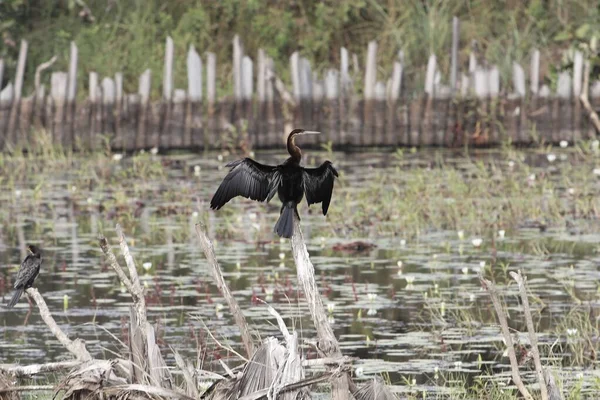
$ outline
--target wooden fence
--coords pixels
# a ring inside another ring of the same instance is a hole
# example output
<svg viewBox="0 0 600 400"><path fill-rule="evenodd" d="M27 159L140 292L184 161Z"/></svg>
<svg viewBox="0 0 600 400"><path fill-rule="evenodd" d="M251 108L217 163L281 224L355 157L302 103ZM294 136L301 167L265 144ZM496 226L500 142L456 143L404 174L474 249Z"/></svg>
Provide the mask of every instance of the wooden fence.
<svg viewBox="0 0 600 400"><path fill-rule="evenodd" d="M274 71L272 59L259 49L256 63L246 54L238 36L233 41L233 65L234 93L232 97L216 99L216 77L217 61L214 54L206 53L203 59L191 45L187 55L188 88L173 88L174 41L167 37L161 101L150 101L151 71L147 70L140 75L138 93L124 94L122 74L101 78L94 72L89 73L89 91L85 101L78 101L76 84L78 53L76 45L71 43L69 72L52 72L50 94L40 82L40 74L52 65L53 60L38 67L35 76L35 92L22 98L22 91L28 43L22 42L14 81L0 92L0 148L11 150L16 146L28 147L34 145L42 129L50 134L54 143L79 149L98 146L108 138L113 149L172 148L214 148L250 145L256 148L280 146L286 133L294 127L323 131L323 135L304 138L303 144L314 145L331 141L335 146L428 146L494 145L509 139L514 143L574 141L595 137L596 131L580 98L583 93L593 109L600 107L600 80L588 85L589 67L582 53L575 53L573 71L560 73L556 93L539 83L539 50L532 50L528 89L523 66L513 63L512 87L501 87L498 69L494 66L478 65L475 53L471 55L468 71L460 73L458 63L458 20L455 18L449 84L442 85L435 55L431 55L427 66L424 90L419 95L409 94L403 81L405 66L402 51L398 54L387 82L377 80L377 42L369 42L363 75L358 69L358 59L344 48L340 49L340 67L327 70L322 77L312 71L309 61L295 52L290 59L292 89L288 90ZM364 77L362 95L358 96L350 72L351 63L354 73ZM0 58L0 83L4 68Z"/></svg>

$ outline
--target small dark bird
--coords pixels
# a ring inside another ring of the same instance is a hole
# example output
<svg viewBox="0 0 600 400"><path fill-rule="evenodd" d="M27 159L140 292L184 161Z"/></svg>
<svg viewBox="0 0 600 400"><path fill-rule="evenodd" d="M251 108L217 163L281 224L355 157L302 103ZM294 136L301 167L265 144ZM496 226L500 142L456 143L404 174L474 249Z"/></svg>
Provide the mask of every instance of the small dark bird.
<svg viewBox="0 0 600 400"><path fill-rule="evenodd" d="M234 161L227 164L231 169L215 193L211 201L210 207L215 210L219 209L234 197L241 196L254 200L269 202L276 192L282 203L279 219L275 226L275 231L280 237L291 238L293 231L293 213L299 218L297 207L305 194L308 205L316 203L322 203L322 214L326 216L331 199L335 177L338 177L338 173L330 161L326 161L317 168L305 168L300 166L302 154L300 149L295 143L295 138L300 135L319 134L319 132L294 129L289 135L287 141L287 147L290 157L282 164L275 166L261 164L249 158Z"/></svg>
<svg viewBox="0 0 600 400"><path fill-rule="evenodd" d="M22 263L18 272L14 285L15 292L11 300L7 305L8 308L12 308L18 301L22 295L23 291L31 287L39 273L42 262L41 252L35 245L28 245L27 250L29 253Z"/></svg>

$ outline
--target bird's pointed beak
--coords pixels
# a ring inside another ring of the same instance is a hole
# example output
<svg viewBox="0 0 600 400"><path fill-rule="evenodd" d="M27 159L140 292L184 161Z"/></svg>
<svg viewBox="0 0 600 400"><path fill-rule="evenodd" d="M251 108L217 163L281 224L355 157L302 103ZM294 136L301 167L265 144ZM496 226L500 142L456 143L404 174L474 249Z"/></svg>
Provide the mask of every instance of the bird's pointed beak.
<svg viewBox="0 0 600 400"><path fill-rule="evenodd" d="M312 135L319 134L322 132L316 131L304 131L300 134L307 135Z"/></svg>

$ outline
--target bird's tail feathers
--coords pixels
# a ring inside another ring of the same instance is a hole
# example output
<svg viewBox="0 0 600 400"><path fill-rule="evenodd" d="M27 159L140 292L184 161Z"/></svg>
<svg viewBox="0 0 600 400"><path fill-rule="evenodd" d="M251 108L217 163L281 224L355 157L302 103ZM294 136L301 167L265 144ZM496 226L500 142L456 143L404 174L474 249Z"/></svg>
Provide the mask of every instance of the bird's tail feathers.
<svg viewBox="0 0 600 400"><path fill-rule="evenodd" d="M280 216L275 226L275 232L281 237L287 238L291 238L293 234L293 227L294 223L293 220L295 211L295 206L284 205L284 207L282 208Z"/></svg>
<svg viewBox="0 0 600 400"><path fill-rule="evenodd" d="M17 288L10 301L7 305L8 308L12 308L19 300L23 292L23 288Z"/></svg>

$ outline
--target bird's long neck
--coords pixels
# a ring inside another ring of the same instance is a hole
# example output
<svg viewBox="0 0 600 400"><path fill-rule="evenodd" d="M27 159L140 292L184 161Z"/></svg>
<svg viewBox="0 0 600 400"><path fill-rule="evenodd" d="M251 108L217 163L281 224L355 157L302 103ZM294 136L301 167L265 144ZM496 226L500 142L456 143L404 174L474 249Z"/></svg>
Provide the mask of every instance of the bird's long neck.
<svg viewBox="0 0 600 400"><path fill-rule="evenodd" d="M300 149L295 143L295 135L291 135L288 137L287 144L287 149L292 159L299 164L301 160L302 154L302 153Z"/></svg>

